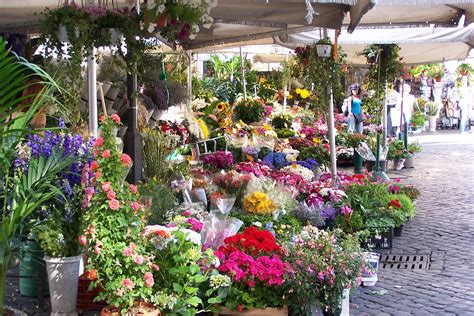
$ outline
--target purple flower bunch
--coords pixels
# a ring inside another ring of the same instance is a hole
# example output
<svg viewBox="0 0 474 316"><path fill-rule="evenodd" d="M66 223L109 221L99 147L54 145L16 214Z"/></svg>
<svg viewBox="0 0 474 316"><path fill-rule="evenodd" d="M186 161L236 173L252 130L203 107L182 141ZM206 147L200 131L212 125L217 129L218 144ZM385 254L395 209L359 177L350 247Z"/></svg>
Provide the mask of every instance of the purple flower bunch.
<svg viewBox="0 0 474 316"><path fill-rule="evenodd" d="M282 167L287 165L286 156L284 153L269 153L262 159L262 163L267 166L271 167L273 169L278 169Z"/></svg>
<svg viewBox="0 0 474 316"><path fill-rule="evenodd" d="M24 171L27 171L30 158L38 158L42 156L46 159L52 155L60 154L64 157L79 157L84 158L79 161L71 164L68 169L63 171L58 181L58 185L63 188L63 193L67 196L72 196L75 185L81 184L81 180L84 164L92 161L92 148L93 140L86 141L79 135L60 132L58 133L48 130L44 132L44 136L33 134L27 136L26 145L30 152L29 156L18 158L15 162L15 166L20 168ZM61 120L59 126L63 128L63 123Z"/></svg>
<svg viewBox="0 0 474 316"><path fill-rule="evenodd" d="M314 169L319 167L319 164L313 159L309 158L304 161L300 161L284 162L282 165L282 167L288 166L294 164L296 164L306 168L310 170L314 170Z"/></svg>
<svg viewBox="0 0 474 316"><path fill-rule="evenodd" d="M215 151L217 152L206 155L203 159L203 162L205 167L211 167L212 169L216 169L221 170L230 168L233 164L233 157L231 152L223 151Z"/></svg>

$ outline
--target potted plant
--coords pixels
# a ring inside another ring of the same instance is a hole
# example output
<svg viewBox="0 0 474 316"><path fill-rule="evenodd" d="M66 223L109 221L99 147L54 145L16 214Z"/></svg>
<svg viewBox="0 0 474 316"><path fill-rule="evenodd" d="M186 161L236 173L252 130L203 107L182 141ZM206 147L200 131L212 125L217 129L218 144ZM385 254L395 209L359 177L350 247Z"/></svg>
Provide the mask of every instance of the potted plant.
<svg viewBox="0 0 474 316"><path fill-rule="evenodd" d="M23 98L15 97L7 98L0 103L0 120L2 124L0 131L0 177L3 181L0 187L0 196L2 208L2 223L0 230L2 237L0 241L1 250L0 257L0 313L3 313L7 273L20 241L19 240L24 222L31 214L35 213L40 205L57 197L61 196L61 191L54 185L58 175L66 168L76 161L73 157L64 156L60 153L53 153L47 158L40 156L29 159L27 171L17 169L13 178L14 160L24 153L18 145L31 130L29 124L39 109L52 100L52 95L58 87L51 77L35 65L31 64L8 53L5 42L0 37L0 69L4 75L0 79L3 95L18 95L19 91L25 91L33 74L40 77L44 86L41 95L25 95L27 103L22 103ZM23 109L25 110L19 115L12 115ZM7 211L6 205L10 205Z"/></svg>
<svg viewBox="0 0 474 316"><path fill-rule="evenodd" d="M135 313L139 311L146 314L159 315L159 310L154 306L153 293L153 270L156 265L154 256L147 252L140 236L143 225L144 205L138 200L138 190L136 186L129 184L124 180L132 164L131 158L126 154L120 153L113 131L120 123L120 116L113 114L109 117L100 116L102 136L97 138L94 143L94 160L91 164L89 169L82 172L88 176L84 180L84 198L82 202L84 213L83 233L80 237L81 242L84 246L88 259L87 270L96 274L96 280L91 282L91 288L101 287L101 291L97 294L97 300L106 300L111 306L103 309L103 313Z"/></svg>
<svg viewBox="0 0 474 316"><path fill-rule="evenodd" d="M472 64L466 63L462 63L457 67L456 72L457 74L461 76L469 76L474 73L474 68L470 65Z"/></svg>
<svg viewBox="0 0 474 316"><path fill-rule="evenodd" d="M223 301L225 308L220 311L219 315L231 315L235 314L252 315L288 315L288 311L285 305L284 292L285 275L289 270L289 265L284 260L280 245L276 243L274 236L268 230L261 230L254 226L246 227L244 232L226 238L223 245L215 253L220 262L218 269L220 273L227 275L233 280L227 296Z"/></svg>
<svg viewBox="0 0 474 316"><path fill-rule="evenodd" d="M247 124L255 123L260 121L263 117L265 111L263 102L258 99L248 99L246 100L242 100L238 102L234 107L234 114L237 121L241 120L242 121Z"/></svg>
<svg viewBox="0 0 474 316"><path fill-rule="evenodd" d="M418 142L414 142L409 144L407 149L408 151L406 159L404 164L404 168L414 168L415 166L415 159L417 154L421 152L421 146Z"/></svg>
<svg viewBox="0 0 474 316"><path fill-rule="evenodd" d="M442 64L433 64L429 66L428 74L429 76L435 79L436 82L440 82L443 76L444 76L444 72Z"/></svg>
<svg viewBox="0 0 474 316"><path fill-rule="evenodd" d="M337 315L344 308L343 301L348 288L355 287L364 262L358 239L354 236L346 235L340 230L329 232L324 231L312 226L306 226L301 233L295 236L292 241L285 244L285 251L288 255L285 260L289 263L292 268L285 285L291 310L297 315L315 314L316 311ZM349 310L341 315L349 314Z"/></svg>
<svg viewBox="0 0 474 316"><path fill-rule="evenodd" d="M360 52L357 54L360 56L365 56L367 60L367 64L376 64L378 60L380 48L376 45L370 45L368 46Z"/></svg>
<svg viewBox="0 0 474 316"><path fill-rule="evenodd" d="M326 58L331 56L332 46L332 45L329 39L327 38L325 38L320 40L315 44L316 48L317 56Z"/></svg>
<svg viewBox="0 0 474 316"><path fill-rule="evenodd" d="M429 127L429 131L431 132L435 132L436 130L436 124L439 107L438 103L437 103L433 101L429 101L431 102L427 102L426 105L428 107L428 111Z"/></svg>
<svg viewBox="0 0 474 316"><path fill-rule="evenodd" d="M80 170L90 157L90 148L87 142L83 142L82 136L63 133L54 133L46 130L44 136L36 135L29 135L26 144L31 156L17 159L17 165L20 170L28 169L30 159L42 157L49 158L52 154L68 157L76 157L81 160L73 163L60 174L56 176L54 185L61 191L61 198L45 201L39 206L42 212L36 216L32 216L28 224L30 231L45 253L45 257L50 293L52 309L54 313L66 313L75 312L77 292L77 285L79 274L79 266L81 259L78 239L82 217L81 200L82 195ZM70 287L76 290L68 291Z"/></svg>
<svg viewBox="0 0 474 316"><path fill-rule="evenodd" d="M419 111L415 111L412 116L412 117L410 121L410 127L412 132L416 134L419 133L421 133L425 122L426 116L423 112Z"/></svg>
<svg viewBox="0 0 474 316"><path fill-rule="evenodd" d="M403 140L395 139L390 142L388 151L387 158L394 161L394 168L395 170L399 170L403 168L403 165L406 158L407 154Z"/></svg>

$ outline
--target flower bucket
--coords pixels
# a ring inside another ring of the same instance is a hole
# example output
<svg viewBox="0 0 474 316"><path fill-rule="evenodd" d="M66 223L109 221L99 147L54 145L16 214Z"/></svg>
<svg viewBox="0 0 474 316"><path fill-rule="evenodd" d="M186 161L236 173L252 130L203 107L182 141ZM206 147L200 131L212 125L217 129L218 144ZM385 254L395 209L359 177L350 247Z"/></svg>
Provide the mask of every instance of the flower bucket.
<svg viewBox="0 0 474 316"><path fill-rule="evenodd" d="M27 240L21 248L21 256L19 270L20 275L19 286L20 293L22 296L37 297L39 287L41 286L43 291L48 292L47 275L45 267L45 263L43 259L44 253L39 244L34 240Z"/></svg>
<svg viewBox="0 0 474 316"><path fill-rule="evenodd" d="M429 130L430 132L434 132L436 131L436 127L437 117L435 116L429 116Z"/></svg>
<svg viewBox="0 0 474 316"><path fill-rule="evenodd" d="M83 256L74 256L76 257L57 258L45 257L49 286L52 312L51 313L52 316L69 315L77 315L76 308L78 286L80 265Z"/></svg>
<svg viewBox="0 0 474 316"><path fill-rule="evenodd" d="M411 157L407 157L405 160L404 164L404 168L414 168L415 166L415 157L413 156Z"/></svg>
<svg viewBox="0 0 474 316"><path fill-rule="evenodd" d="M274 316L287 316L288 314L288 310L287 306L283 306L285 307L277 308L253 309L246 310L240 311L234 311L228 310L224 307L221 312L217 314L218 313L214 313L214 316L221 315L221 316L228 315L237 315L256 316L260 315L265 316L263 315Z"/></svg>
<svg viewBox="0 0 474 316"><path fill-rule="evenodd" d="M364 286L374 286L376 283L378 279L377 275L379 264L380 255L377 253L372 252L369 252L365 253L365 264L364 268L362 272L362 280L361 280Z"/></svg>
<svg viewBox="0 0 474 316"><path fill-rule="evenodd" d="M330 57L331 53L331 45L325 44L317 44L316 46L317 54L319 57L323 57L325 58Z"/></svg>
<svg viewBox="0 0 474 316"><path fill-rule="evenodd" d="M404 166L405 159L394 159L393 164L393 169L396 170L401 170Z"/></svg>

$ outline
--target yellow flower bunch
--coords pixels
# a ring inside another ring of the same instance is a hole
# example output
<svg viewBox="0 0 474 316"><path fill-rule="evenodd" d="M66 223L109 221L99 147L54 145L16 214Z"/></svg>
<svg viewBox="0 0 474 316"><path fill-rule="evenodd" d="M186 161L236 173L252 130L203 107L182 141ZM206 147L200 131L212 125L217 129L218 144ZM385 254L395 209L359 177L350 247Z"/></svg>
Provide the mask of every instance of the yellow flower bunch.
<svg viewBox="0 0 474 316"><path fill-rule="evenodd" d="M304 99L308 98L311 94L308 90L304 89L297 88L295 91L302 99Z"/></svg>
<svg viewBox="0 0 474 316"><path fill-rule="evenodd" d="M269 195L259 191L257 191L250 194L244 199L243 204L245 210L249 213L258 214L262 215L271 213L275 210L276 206L268 196Z"/></svg>

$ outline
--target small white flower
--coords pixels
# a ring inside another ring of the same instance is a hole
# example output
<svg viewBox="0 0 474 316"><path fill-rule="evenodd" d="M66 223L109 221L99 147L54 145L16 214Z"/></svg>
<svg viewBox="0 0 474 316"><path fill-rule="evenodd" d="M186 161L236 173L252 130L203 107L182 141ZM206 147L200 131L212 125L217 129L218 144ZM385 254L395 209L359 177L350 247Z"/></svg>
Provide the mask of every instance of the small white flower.
<svg viewBox="0 0 474 316"><path fill-rule="evenodd" d="M162 4L158 6L157 9L157 14L163 13L166 9L165 5L163 4Z"/></svg>
<svg viewBox="0 0 474 316"><path fill-rule="evenodd" d="M253 223L252 224L252 225L260 228L262 227L262 224L258 221Z"/></svg>

